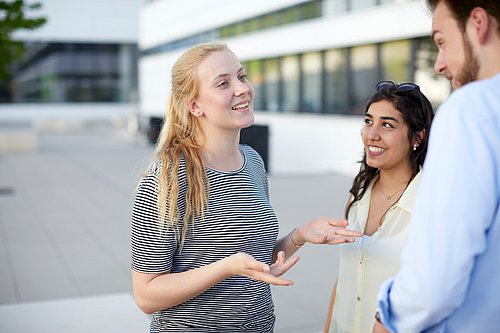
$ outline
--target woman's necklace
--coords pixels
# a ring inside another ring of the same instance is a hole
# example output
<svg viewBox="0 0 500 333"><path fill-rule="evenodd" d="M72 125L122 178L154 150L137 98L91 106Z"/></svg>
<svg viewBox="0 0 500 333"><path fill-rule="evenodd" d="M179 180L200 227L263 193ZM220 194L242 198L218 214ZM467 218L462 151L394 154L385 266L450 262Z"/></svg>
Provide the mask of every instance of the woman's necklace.
<svg viewBox="0 0 500 333"><path fill-rule="evenodd" d="M389 201L397 194L403 189L403 190L405 189L407 185L404 187L398 189L397 191L390 195L387 195L383 189L380 183L379 186L379 187L382 193L385 198L385 200Z"/></svg>
<svg viewBox="0 0 500 333"><path fill-rule="evenodd" d="M395 205L401 198L403 196L404 192L409 185L411 181L411 178L406 185L405 185L397 199L394 204L390 205L381 217L379 221L379 225L377 229L377 231L380 231L381 228L386 215L391 207ZM379 187L382 193L387 201L390 201L394 195L395 195L402 190L400 189L391 195L387 195L383 190L379 182Z"/></svg>

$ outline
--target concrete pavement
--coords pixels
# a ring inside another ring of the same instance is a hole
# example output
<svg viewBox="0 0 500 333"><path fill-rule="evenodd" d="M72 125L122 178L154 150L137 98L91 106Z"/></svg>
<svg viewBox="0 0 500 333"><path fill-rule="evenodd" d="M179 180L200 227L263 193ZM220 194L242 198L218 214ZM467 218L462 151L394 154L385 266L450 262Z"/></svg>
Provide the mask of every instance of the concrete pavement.
<svg viewBox="0 0 500 333"><path fill-rule="evenodd" d="M0 123L0 132L20 130L36 139L31 149L17 151L5 150L0 153L0 332L146 332L149 318L136 307L132 299L129 263L129 235L130 217L135 188L141 172L148 163L152 148L141 138L130 135L125 129L96 124L55 131L49 126L33 128L23 124L21 129L12 124L5 125ZM300 333L318 332L322 330L332 283L337 275L338 251L337 246L307 245L298 252L302 259L286 276L296 281L293 287L273 287L277 319L275 332ZM270 175L271 201L280 220L281 235L286 234L294 227L318 215L341 216L352 177L332 174L324 175Z"/></svg>

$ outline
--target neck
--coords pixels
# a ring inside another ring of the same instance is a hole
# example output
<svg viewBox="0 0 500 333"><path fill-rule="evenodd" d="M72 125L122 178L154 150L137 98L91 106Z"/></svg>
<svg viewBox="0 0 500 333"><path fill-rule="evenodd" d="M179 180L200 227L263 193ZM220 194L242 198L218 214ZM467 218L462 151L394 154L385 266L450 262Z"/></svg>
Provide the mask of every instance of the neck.
<svg viewBox="0 0 500 333"><path fill-rule="evenodd" d="M480 70L478 74L478 79L486 79L494 76L500 73L500 63L498 59L500 52L500 34L497 28L500 23L493 20L490 26L489 32L484 38L486 39L479 45L479 52L476 52L480 65Z"/></svg>
<svg viewBox="0 0 500 333"><path fill-rule="evenodd" d="M239 169L241 167L243 160L239 148L239 139L240 137L239 132L223 135L207 135L197 143L201 146L200 153L201 157L206 166L221 171L230 171Z"/></svg>
<svg viewBox="0 0 500 333"><path fill-rule="evenodd" d="M491 61L484 61L483 59L481 66L480 71L478 74L478 79L485 79L493 77L500 73L500 64L497 60ZM498 51L500 55L500 49Z"/></svg>
<svg viewBox="0 0 500 333"><path fill-rule="evenodd" d="M408 167L403 168L399 168L394 170L380 170L378 182L383 188L389 191L396 190L405 186L408 184L412 175L411 169Z"/></svg>

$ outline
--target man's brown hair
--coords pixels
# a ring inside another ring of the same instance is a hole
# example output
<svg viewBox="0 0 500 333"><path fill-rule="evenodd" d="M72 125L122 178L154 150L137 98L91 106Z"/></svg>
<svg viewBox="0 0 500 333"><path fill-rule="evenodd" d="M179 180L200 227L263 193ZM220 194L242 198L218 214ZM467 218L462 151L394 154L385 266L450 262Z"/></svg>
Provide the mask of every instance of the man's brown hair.
<svg viewBox="0 0 500 333"><path fill-rule="evenodd" d="M464 32L465 32L467 21L471 12L474 8L479 7L483 8L490 16L496 20L497 24L497 31L500 35L500 0L427 0L428 5L432 13L440 3L443 3L449 8L458 24L459 28Z"/></svg>

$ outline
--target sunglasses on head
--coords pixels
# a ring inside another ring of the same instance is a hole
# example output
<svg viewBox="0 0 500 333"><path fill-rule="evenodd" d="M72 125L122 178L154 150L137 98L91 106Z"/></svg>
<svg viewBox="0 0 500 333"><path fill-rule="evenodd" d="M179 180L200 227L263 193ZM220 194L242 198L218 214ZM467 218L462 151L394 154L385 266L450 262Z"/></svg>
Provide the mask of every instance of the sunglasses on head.
<svg viewBox="0 0 500 333"><path fill-rule="evenodd" d="M418 85L411 83L402 83L398 84L392 81L382 81L377 83L375 87L378 92L383 91L393 92L398 93L407 93L412 91L417 90L418 98L420 102L421 112L425 112L426 109L424 101L422 97L422 94Z"/></svg>
<svg viewBox="0 0 500 333"><path fill-rule="evenodd" d="M418 85L411 83L404 83L398 84L392 81L382 81L378 83L377 83L375 87L377 91L394 89L395 92L408 92L416 89L420 89Z"/></svg>

